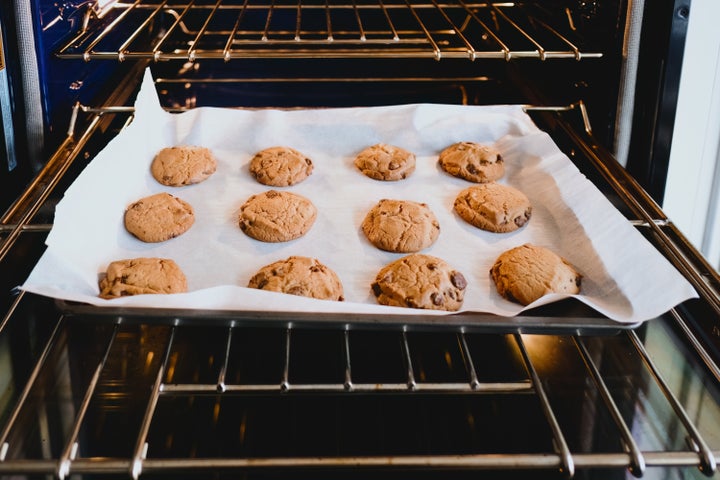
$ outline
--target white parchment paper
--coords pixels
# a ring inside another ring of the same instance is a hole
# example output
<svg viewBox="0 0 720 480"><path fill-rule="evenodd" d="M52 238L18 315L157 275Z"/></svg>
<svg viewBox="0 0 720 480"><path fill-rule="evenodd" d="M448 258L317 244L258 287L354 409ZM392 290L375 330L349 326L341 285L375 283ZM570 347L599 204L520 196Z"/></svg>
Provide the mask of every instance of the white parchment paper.
<svg viewBox="0 0 720 480"><path fill-rule="evenodd" d="M366 108L294 110L246 110L202 108L173 115L161 109L149 70L136 100L136 118L82 172L57 206L54 225L47 240L48 248L22 288L46 296L96 305L262 311L409 314L408 309L378 306L369 288L379 269L403 255L379 251L366 240L359 227L367 211L382 197L427 202L438 218L442 229L438 241L424 252L444 259L469 279L463 310L513 316L526 309L498 296L488 273L497 256L507 249L528 242L549 247L572 263L583 276L582 292L577 298L615 321L633 323L653 318L696 294L690 285L635 229L577 169L545 133L539 130L519 106L465 106L424 104ZM276 145L292 146L314 160L314 172L306 181L286 189L310 198L318 209L318 219L308 234L289 243L267 244L247 237L236 225L239 208L249 196L268 190L249 175L248 163L256 151ZM517 232L502 234L488 233L466 224L452 210L455 195L471 183L447 175L436 166L439 151L457 141L495 142L506 163L506 175L499 181L524 191L534 207L530 222ZM110 300L98 299L98 276L112 260L154 255L175 260L187 275L190 293L171 295L143 295ZM291 255L313 256L336 271L344 284L346 302L322 301L244 288L250 278L260 267ZM195 208L196 222L185 235L159 244L146 244L132 237L123 227L123 213L128 204L162 190L188 201ZM148 167L159 149L179 144L200 145L211 148L218 160L218 171L202 184L176 188L162 186L153 179ZM416 172L400 182L381 182L364 177L352 164L356 153L380 141L412 150L417 156ZM565 298L552 294L532 304L528 308ZM446 313L413 309L413 315L441 315Z"/></svg>

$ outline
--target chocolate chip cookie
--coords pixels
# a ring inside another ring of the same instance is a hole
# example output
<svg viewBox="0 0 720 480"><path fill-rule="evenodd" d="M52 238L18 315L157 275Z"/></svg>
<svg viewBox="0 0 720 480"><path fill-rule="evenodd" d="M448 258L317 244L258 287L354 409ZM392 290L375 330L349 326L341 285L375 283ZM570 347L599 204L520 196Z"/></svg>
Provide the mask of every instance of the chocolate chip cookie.
<svg viewBox="0 0 720 480"><path fill-rule="evenodd" d="M417 253L406 256L391 263L382 268L377 275L375 281L371 286L373 292L379 303L385 305L423 309L458 311L462 305L467 282L463 274L453 268L443 260L432 256Z"/></svg>
<svg viewBox="0 0 720 480"><path fill-rule="evenodd" d="M313 172L313 164L312 160L296 150L288 147L277 146L265 149L255 154L250 163L249 169L251 173L257 181L265 185L280 187L290 186L298 183L306 179Z"/></svg>
<svg viewBox="0 0 720 480"><path fill-rule="evenodd" d="M580 293L582 277L570 263L549 249L531 244L525 244L502 253L491 268L490 273L499 294L509 300L526 306L548 293L576 294Z"/></svg>
<svg viewBox="0 0 720 480"><path fill-rule="evenodd" d="M362 230L370 242L378 248L387 251L399 253L409 253L419 251L432 245L438 237L440 230L439 222L427 204L403 200L382 199L368 212L361 226Z"/></svg>
<svg viewBox="0 0 720 480"><path fill-rule="evenodd" d="M185 233L194 224L194 212L192 206L183 200L167 193L159 193L141 199L128 206L124 215L124 224L127 231L142 241L152 243L165 241Z"/></svg>
<svg viewBox="0 0 720 480"><path fill-rule="evenodd" d="M483 183L495 181L501 178L504 174L505 169L503 160L498 150L491 146L475 142L460 142L452 145L443 150L439 156L439 163L442 169L451 175L470 181L478 183Z"/></svg>
<svg viewBox="0 0 720 480"><path fill-rule="evenodd" d="M164 148L156 154L151 165L151 172L153 176L159 183L169 186L181 186L195 184L205 180L216 171L217 165L216 159L210 150L204 147L183 145L179 146Z"/></svg>
<svg viewBox="0 0 720 480"><path fill-rule="evenodd" d="M487 231L498 233L505 233L514 231L525 225L531 217L532 207L529 200L525 194L512 187L495 183L487 183L466 188L458 194L454 203L454 209L462 219L474 226Z"/></svg>
<svg viewBox="0 0 720 480"><path fill-rule="evenodd" d="M344 301L342 284L336 273L316 259L302 256L292 256L286 259L278 261L263 267L249 280L248 287L319 299L340 301Z"/></svg>
<svg viewBox="0 0 720 480"><path fill-rule="evenodd" d="M415 154L399 147L381 143L369 147L365 149L356 156L354 163L357 168L365 175L376 180L389 181L395 181L404 179L412 173L415 169L416 159Z"/></svg>
<svg viewBox="0 0 720 480"><path fill-rule="evenodd" d="M182 293L187 291L187 283L185 275L177 264L172 259L154 258L135 258L111 262L108 266L106 272L99 281L100 297L108 299L141 294L161 294Z"/></svg>
<svg viewBox="0 0 720 480"><path fill-rule="evenodd" d="M239 218L239 226L243 232L255 239L266 242L284 242L298 238L306 234L312 226L317 216L317 210L313 203L307 198L297 194L285 191L272 190L252 196L241 206Z"/></svg>

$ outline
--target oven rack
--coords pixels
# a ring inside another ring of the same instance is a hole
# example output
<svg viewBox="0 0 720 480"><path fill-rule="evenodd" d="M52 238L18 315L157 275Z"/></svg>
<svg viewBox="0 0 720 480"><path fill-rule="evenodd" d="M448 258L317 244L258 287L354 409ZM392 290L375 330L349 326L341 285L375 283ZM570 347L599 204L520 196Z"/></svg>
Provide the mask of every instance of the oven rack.
<svg viewBox="0 0 720 480"><path fill-rule="evenodd" d="M558 425L557 412L549 399L545 384L528 352L526 336L518 332L509 336L520 353L525 378L483 382L477 374L488 365L478 364L468 344L468 337L487 334L466 333L460 326L456 331L456 357L461 359L464 378L450 381L424 381L413 363L414 351L408 332L398 326L383 333L399 336L405 372L404 378L397 382L356 380L352 360L354 329L340 325L342 378L335 382L306 382L292 380L290 359L298 332L312 330L290 325L284 326L283 369L276 383L240 383L227 380L228 354L237 337L246 331L246 326L208 326L211 330L223 332L226 339L220 353L223 365L212 382L175 382L168 380L169 360L178 334L193 326L180 323L174 326L147 324L146 329L171 328L168 342L156 355L163 358L157 368L142 423L133 441L133 455L126 457L82 457L78 434L90 404L97 395L97 383L105 371L119 331L133 324L143 324L145 319L117 316L114 328L81 399L60 455L33 459L14 457L16 446L11 439L18 421L32 406L31 395L46 370L54 367L55 351L64 348L62 337L67 326L89 316L65 317L56 311L56 324L30 372L28 379L0 429L0 474L45 474L65 478L74 474L129 474L136 479L143 474L227 470L368 468L515 469L559 470L570 478L577 469L602 468L626 469L638 477L650 467L697 467L710 476L714 473L720 451L710 448L673 389L664 378L655 358L648 353L635 330L623 331L617 335L625 338L671 409L677 422L687 432L687 449L642 450L630 432L630 427L619 412L599 366L587 347L595 342L603 342L605 335L573 335L569 337L616 428L624 450L616 452L576 452L567 447L566 434ZM322 396L393 395L441 395L494 396L510 394L531 395L539 403L554 447L551 451L500 454L328 456L188 458L160 458L151 456L155 449L147 440L161 399L219 395L223 398L264 395L275 396L318 395ZM117 117L126 125L132 120L129 107L88 108L78 105L73 115L91 114L90 125L76 137L74 121L66 142L56 154L25 197L3 218L2 231L4 241L0 249L0 261L25 236L49 230L50 224L34 223L33 219L76 159L81 158L91 137L106 126L110 118ZM720 370L688 326L681 311L672 310L667 321L676 326L691 347L691 352L706 369L713 382L720 383ZM33 296L20 291L0 321L0 339L7 334L12 324L26 321L21 317L22 306L34 301ZM661 233L672 225L643 204L643 199L626 190L649 221L634 222L640 228L659 229ZM555 115L579 111L581 120L586 119L580 106L538 107L537 111ZM623 188L629 188L612 169L607 172ZM585 122L584 129L591 131L589 123Z"/></svg>
<svg viewBox="0 0 720 480"><path fill-rule="evenodd" d="M566 10L565 25L550 25L541 15L530 11L524 6L511 2L494 3L459 0L444 2L436 0L237 0L137 0L133 2L111 2L101 9L88 4L77 32L56 52L57 57L83 60L108 59L122 61L131 59L172 60L275 58L423 58L505 59L532 58L542 60L600 58L603 53L582 51L581 42L575 39L573 14ZM58 17L49 26L60 23L63 18Z"/></svg>
<svg viewBox="0 0 720 480"><path fill-rule="evenodd" d="M189 382L176 384L173 376L182 347L175 348L175 337L186 326L171 327L164 343L160 342L156 353L163 355L150 376L154 379L135 438L132 458L83 457L80 436L92 401L105 395L98 386L106 373L111 357L116 359L120 350L115 347L124 322L118 318L82 395L71 425L67 427L65 442L58 458L42 459L11 458L7 455L15 450L12 432L21 416L34 408L30 394L46 370L54 368L49 358L61 358L56 349L68 347L62 339L67 323L74 319L60 316L6 424L0 430L0 474L32 473L54 475L61 480L71 475L100 473L129 474L136 480L143 474L225 469L308 468L411 468L424 467L461 469L530 469L557 470L571 479L577 468L627 468L635 477L641 477L652 466L696 466L707 476L715 475L720 450L711 450L635 331L622 332L676 416L676 421L686 430L686 450L642 451L639 446L587 344L593 337L572 336L571 340L587 374L614 423L623 448L623 452L581 453L571 451L526 344L532 340L518 333L509 336L512 345L519 353L525 378L487 382L478 381L478 372L489 367L475 362L465 332L456 332L457 350L445 353L447 364L450 357L461 359L465 380L425 382L419 379L421 368L415 368L412 343L404 331L398 331L405 378L401 383L354 383L352 361L353 330L342 328L342 368L344 380L338 383L293 383L290 371L294 337L300 329L289 326L285 328L281 377L275 384L235 384L225 381L235 337L246 332L243 326L226 328L224 347L214 353L220 357L214 383ZM161 400L170 397L186 398L197 395L230 396L266 394L286 396L303 393L316 395L397 394L431 393L481 395L527 394L537 399L552 438L553 452L444 455L403 455L263 457L179 458L152 457L157 448L148 441L153 421L157 418ZM131 379L110 377L116 390Z"/></svg>

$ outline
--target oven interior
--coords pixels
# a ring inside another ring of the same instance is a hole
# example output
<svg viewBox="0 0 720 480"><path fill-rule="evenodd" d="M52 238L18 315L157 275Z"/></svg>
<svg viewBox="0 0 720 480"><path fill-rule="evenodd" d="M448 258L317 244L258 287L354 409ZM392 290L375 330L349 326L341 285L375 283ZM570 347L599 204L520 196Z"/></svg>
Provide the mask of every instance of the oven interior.
<svg viewBox="0 0 720 480"><path fill-rule="evenodd" d="M532 478L693 478L714 474L720 450L720 371L717 366L718 278L640 186L611 156L622 65L623 27L628 6L623 2L564 1L503 3L380 0L312 1L137 0L133 2L40 3L41 49L50 52L43 60L47 162L2 218L0 258L3 292L0 337L0 474L9 478L64 477L321 478L447 478L451 477ZM17 290L43 251L55 207L63 192L98 151L132 119L132 99L145 66L150 66L163 106L173 112L198 106L267 107L337 107L410 103L527 104L532 117L635 226L696 284L700 297L635 328L588 328L595 316L570 302L533 312L516 328L420 328L415 326L299 323L269 316L263 319L141 314L84 309L69 312L53 301ZM561 319L549 328L532 328L532 316Z"/></svg>

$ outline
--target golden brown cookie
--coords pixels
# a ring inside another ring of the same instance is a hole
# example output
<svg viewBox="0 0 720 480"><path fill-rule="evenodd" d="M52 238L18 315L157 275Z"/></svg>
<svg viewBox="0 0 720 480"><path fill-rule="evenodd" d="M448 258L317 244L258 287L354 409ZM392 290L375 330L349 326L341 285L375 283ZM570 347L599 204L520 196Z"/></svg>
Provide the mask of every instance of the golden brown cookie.
<svg viewBox="0 0 720 480"><path fill-rule="evenodd" d="M167 193L159 193L141 199L128 206L124 215L124 225L128 232L144 242L162 242L178 236L187 231L194 224L194 212L192 206L183 200Z"/></svg>
<svg viewBox="0 0 720 480"><path fill-rule="evenodd" d="M343 301L343 286L338 276L333 270L321 263L317 259L300 256L292 256L286 259L278 261L263 267L250 279L248 287L325 300Z"/></svg>
<svg viewBox="0 0 720 480"><path fill-rule="evenodd" d="M156 154L151 165L151 172L154 178L161 184L169 186L181 186L195 184L203 181L215 172L217 167L216 159L208 148L196 146L176 146L164 148Z"/></svg>
<svg viewBox="0 0 720 480"><path fill-rule="evenodd" d="M358 154L355 159L355 166L365 175L376 180L393 181L404 179L412 173L415 169L416 159L414 153L408 151L398 147L382 143L368 147Z"/></svg>
<svg viewBox="0 0 720 480"><path fill-rule="evenodd" d="M313 164L312 160L296 150L288 147L277 146L265 149L255 154L250 163L249 168L251 173L257 181L265 185L281 187L290 186L299 183L308 177L313 172Z"/></svg>
<svg viewBox="0 0 720 480"><path fill-rule="evenodd" d="M440 229L439 223L434 214L426 204L403 200L382 199L368 212L361 226L364 233L370 242L378 248L387 251L401 253L417 252L432 245L438 237Z"/></svg>
<svg viewBox="0 0 720 480"><path fill-rule="evenodd" d="M240 207L239 225L243 232L255 239L266 242L284 242L298 238L307 233L312 226L317 216L317 209L310 200L300 195L285 191L272 190L252 196Z"/></svg>
<svg viewBox="0 0 720 480"><path fill-rule="evenodd" d="M391 263L382 268L377 275L375 281L371 286L374 294L380 304L394 306L424 309L456 311L461 308L467 283L466 279L459 271L455 270L443 260L432 256L417 253L406 256Z"/></svg>
<svg viewBox="0 0 720 480"><path fill-rule="evenodd" d="M548 293L576 294L580 292L582 277L570 263L550 250L546 248L529 244L525 244L502 253L491 268L490 273L499 294L509 300L526 306Z"/></svg>
<svg viewBox="0 0 720 480"><path fill-rule="evenodd" d="M462 219L474 226L487 231L498 233L507 233L518 229L526 224L532 215L532 207L526 195L513 187L494 183L487 183L466 188L458 194L454 203L454 209Z"/></svg>
<svg viewBox="0 0 720 480"><path fill-rule="evenodd" d="M477 183L483 183L495 181L501 178L504 174L505 169L503 160L500 154L494 147L474 142L459 142L448 147L440 153L439 162L442 169L453 176Z"/></svg>
<svg viewBox="0 0 720 480"><path fill-rule="evenodd" d="M158 258L136 258L111 262L108 266L105 274L99 281L100 297L110 299L125 296L144 294L159 294L182 293L187 291L187 283L185 275L177 264L173 260Z"/></svg>

